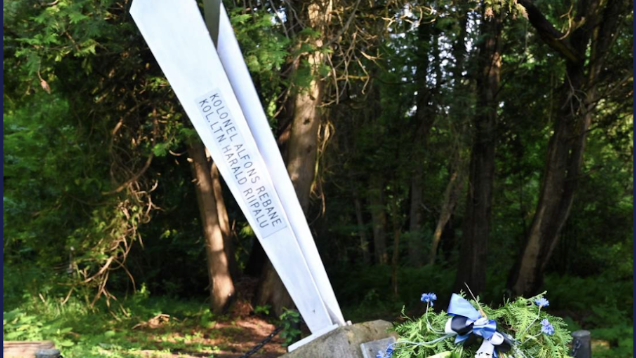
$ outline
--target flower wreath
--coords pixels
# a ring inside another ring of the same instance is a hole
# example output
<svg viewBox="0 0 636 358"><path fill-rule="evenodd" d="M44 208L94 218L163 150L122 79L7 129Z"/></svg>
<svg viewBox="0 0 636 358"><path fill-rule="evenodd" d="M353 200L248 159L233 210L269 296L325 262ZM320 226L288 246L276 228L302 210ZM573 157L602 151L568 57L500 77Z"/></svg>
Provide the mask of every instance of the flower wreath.
<svg viewBox="0 0 636 358"><path fill-rule="evenodd" d="M493 309L475 300L468 301L463 294L453 294L446 312L435 313L431 310L437 297L434 293L426 293L422 295L421 301L426 303L426 310L423 316L418 319L411 319L403 314L407 321L393 327L399 337L396 342L388 346L386 350L378 352L377 358L460 358L465 357L486 358L569 358L569 350L567 345L572 339L564 321L558 317L548 315L542 308L549 306L549 301L543 297L544 293L531 298L517 298L513 302L507 301L501 308Z"/></svg>

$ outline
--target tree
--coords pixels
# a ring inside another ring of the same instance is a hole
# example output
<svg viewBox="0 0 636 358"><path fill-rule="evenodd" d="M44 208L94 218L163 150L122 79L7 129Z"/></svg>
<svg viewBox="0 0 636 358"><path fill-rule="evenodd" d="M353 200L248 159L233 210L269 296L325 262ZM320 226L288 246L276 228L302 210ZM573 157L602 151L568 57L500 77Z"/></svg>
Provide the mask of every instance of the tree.
<svg viewBox="0 0 636 358"><path fill-rule="evenodd" d="M451 137L455 138L453 142L448 182L444 191L440 213L433 234L427 263L432 266L437 259L437 254L444 230L454 212L456 205L465 183L467 171L467 159L465 153L465 134L468 121L470 117L470 112L473 105L472 100L474 91L471 85L474 81L467 82L464 75L467 51L466 46L468 31L469 17L471 13L468 4L463 3L455 4L457 30L445 29L447 33L452 31L455 35L452 45L452 54L454 61L451 72L452 76L451 94L454 100L449 102L449 116Z"/></svg>
<svg viewBox="0 0 636 358"><path fill-rule="evenodd" d="M332 1L316 0L303 5L299 10L312 33L300 42L310 49L306 54L299 57L296 61L300 61L293 76L306 78L296 80L304 82L296 89L292 99L293 103L293 113L290 136L287 146L287 169L304 212L307 213L311 188L315 174L315 166L318 143L318 131L323 116L321 108L325 83L324 78L324 68L327 55L323 46L327 41L328 29L331 19Z"/></svg>
<svg viewBox="0 0 636 358"><path fill-rule="evenodd" d="M474 132L470 163L467 200L462 242L455 286L456 291L465 288L464 283L468 285L475 294L479 293L485 288L486 280L486 266L492 207L492 195L495 170L495 155L497 112L498 105L497 96L500 80L503 21L505 13L503 8L497 9L490 4L484 3L480 33L481 41L479 46L477 84L477 112L474 118Z"/></svg>
<svg viewBox="0 0 636 358"><path fill-rule="evenodd" d="M292 115L289 138L286 145L286 165L301 206L306 215L308 211L310 195L315 174L316 158L318 143L318 132L322 119L322 111L321 107L324 89L323 71L326 54L323 47L326 42L327 30L330 22L332 1L317 0L302 5L296 4L302 20L306 24L309 35L304 35L298 45L302 48L303 44L308 50L294 60L292 78L296 77L296 82L300 84L291 98ZM291 300L283 284L270 263L266 263L255 301L262 303L270 303L275 314L280 315L283 311L283 307L290 305ZM290 13L296 10L290 8Z"/></svg>
<svg viewBox="0 0 636 358"><path fill-rule="evenodd" d="M203 145L199 140L189 145L188 152L192 162L192 170L195 181L195 187L205 242L205 247L210 285L211 310L216 313L220 313L226 310L234 295L234 284L231 276L229 260L225 247L225 241L221 223L222 214L217 209L217 201L215 197L215 185Z"/></svg>
<svg viewBox="0 0 636 358"><path fill-rule="evenodd" d="M458 153L457 158L453 158L452 168L449 180L445 190L440 213L431 242L431 246L428 258L428 264L433 265L437 257L437 253L444 229L451 217L453 213L463 187L465 181L466 169L466 164L464 159Z"/></svg>
<svg viewBox="0 0 636 358"><path fill-rule="evenodd" d="M417 267L423 265L423 242L422 227L423 219L422 206L425 157L428 139L436 119L436 105L434 96L438 94L442 81L440 67L438 38L441 31L437 28L433 18L425 17L420 22L418 28L418 38L417 45L418 59L416 79L417 84L416 109L415 117L417 125L414 131L412 158L416 159L413 163L413 173L410 188L410 195L409 252L410 264ZM434 84L430 83L429 79L431 75L436 75ZM432 51L433 62L429 59L429 55Z"/></svg>
<svg viewBox="0 0 636 358"><path fill-rule="evenodd" d="M542 283L543 273L557 242L562 229L569 216L578 182L582 177L581 169L587 134L591 126L594 113L603 105L603 96L598 93L598 89L607 86L607 75L606 62L616 38L620 34L617 30L625 14L629 13L629 1L613 1L581 0L576 2L576 13L567 34L559 32L531 0L522 0L518 2L526 9L529 20L543 41L561 56L565 62L566 74L559 92L559 100L555 103L557 116L554 123L553 134L550 139L538 202L525 244L517 264L510 276L508 283L513 295L529 295L538 291Z"/></svg>
<svg viewBox="0 0 636 358"><path fill-rule="evenodd" d="M58 124L49 127L64 129L65 135L50 133L60 146L52 145L46 155L58 156L64 148L76 150L78 155L69 155L66 159L53 161L59 169L48 174L58 173L55 185L42 183L42 195L33 195L27 200L35 200L41 209L39 222L30 220L28 212L14 209L13 214L32 223L23 227L16 226L11 236L16 239L26 234L30 239L17 245L45 247L59 260L73 248L76 255L71 274L64 279L66 287L79 288L86 294L93 294L92 305L102 297L113 298L107 285L110 276L124 270L126 278L132 278L125 265L133 243L141 241L139 227L148 222L156 208L151 199L156 183L148 173L157 157L165 154L174 141L180 126L163 120L162 116L177 116L174 105L167 101L171 96L157 76L159 70L157 66L145 68L150 54L140 49L139 36L127 22L123 2L98 3L90 0L83 0L72 4L7 2L2 5L5 12L5 66L12 69L12 76L5 84L4 98L20 113L39 101L38 97L46 94L56 108L47 110L57 113ZM17 209L27 203L20 196L26 193L15 181ZM34 153L23 153L25 158L35 159ZM24 128L16 127L16 134L25 133ZM54 239L47 245L46 238ZM36 234L41 229L45 235Z"/></svg>
<svg viewBox="0 0 636 358"><path fill-rule="evenodd" d="M234 255L234 245L232 239L232 234L230 226L229 219L223 195L223 191L221 183L221 178L216 163L212 162L210 175L213 183L214 196L216 204L220 228L223 235L225 255L227 258L230 272L233 279L236 279L240 274ZM211 157L206 149L206 156L211 159Z"/></svg>

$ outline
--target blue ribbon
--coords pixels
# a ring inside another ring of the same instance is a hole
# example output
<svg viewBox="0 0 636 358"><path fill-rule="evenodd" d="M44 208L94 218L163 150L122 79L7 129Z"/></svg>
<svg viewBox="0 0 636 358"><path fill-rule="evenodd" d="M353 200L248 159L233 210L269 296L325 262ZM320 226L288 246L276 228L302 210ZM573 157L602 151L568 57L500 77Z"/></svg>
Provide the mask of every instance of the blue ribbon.
<svg viewBox="0 0 636 358"><path fill-rule="evenodd" d="M461 296L457 294L452 294L449 305L447 313L454 316L462 316L474 321L478 320L481 316L479 312L472 305L469 301L465 299Z"/></svg>
<svg viewBox="0 0 636 358"><path fill-rule="evenodd" d="M484 324L474 324L473 329L473 333L477 335L484 337L482 338L488 339L492 338L492 337L496 331L496 322L493 320L489 320Z"/></svg>
<svg viewBox="0 0 636 358"><path fill-rule="evenodd" d="M476 322L482 317L478 310L475 309L470 302L459 295L455 294L452 294L448 309L448 314L455 316L461 316L467 318L467 324L472 324L472 330L462 336L458 334L455 340L455 343L459 343L464 341L469 338L470 334L474 334L482 337L486 339L490 339L496 331L496 323L493 319L486 322Z"/></svg>
<svg viewBox="0 0 636 358"><path fill-rule="evenodd" d="M466 325L472 325L471 330L461 336L458 332L455 343L460 343L466 340L473 334L483 337L485 339L490 340L496 331L496 322L493 320L481 320L482 317L479 311L474 308L470 302L459 295L455 294L452 294L448 309L448 315L466 317ZM495 348L494 354L494 358L498 358L497 348Z"/></svg>

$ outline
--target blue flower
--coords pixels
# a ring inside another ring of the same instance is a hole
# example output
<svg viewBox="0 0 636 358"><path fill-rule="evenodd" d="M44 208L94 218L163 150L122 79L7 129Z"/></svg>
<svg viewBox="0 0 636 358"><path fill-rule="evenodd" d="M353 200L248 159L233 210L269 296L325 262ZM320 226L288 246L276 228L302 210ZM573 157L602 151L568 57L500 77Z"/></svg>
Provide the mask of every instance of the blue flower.
<svg viewBox="0 0 636 358"><path fill-rule="evenodd" d="M541 332L547 335L553 335L555 331L554 332L554 328L547 319L543 319L541 322L542 327L541 328Z"/></svg>
<svg viewBox="0 0 636 358"><path fill-rule="evenodd" d="M549 301L546 299L542 297L534 301L536 305L537 305L541 307L545 307L549 306Z"/></svg>
<svg viewBox="0 0 636 358"><path fill-rule="evenodd" d="M422 293L421 301L423 302L430 303L431 306L435 306L434 305L433 301L437 300L437 297L435 293L424 293L423 295Z"/></svg>
<svg viewBox="0 0 636 358"><path fill-rule="evenodd" d="M384 354L382 351L378 351L376 358L391 358L393 353L393 349L392 344L389 344Z"/></svg>

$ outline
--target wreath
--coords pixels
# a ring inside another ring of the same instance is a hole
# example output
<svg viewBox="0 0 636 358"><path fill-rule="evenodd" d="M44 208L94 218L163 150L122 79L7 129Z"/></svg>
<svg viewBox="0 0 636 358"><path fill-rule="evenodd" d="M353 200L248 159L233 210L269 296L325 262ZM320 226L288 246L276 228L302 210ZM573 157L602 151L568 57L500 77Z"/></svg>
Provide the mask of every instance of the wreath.
<svg viewBox="0 0 636 358"><path fill-rule="evenodd" d="M517 298L513 301L507 300L503 306L494 309L482 304L476 299L468 300L463 293L452 295L447 311L435 312L431 309L438 297L433 293L425 293L420 300L426 304L426 312L418 319L413 319L406 316L403 309L402 314L406 321L393 327L399 337L396 342L389 345L386 350L378 352L376 358L460 358L464 357L487 358L564 358L569 357L568 343L572 340L571 336L563 319L548 314L542 309L549 306L549 302L544 296L545 292L532 298Z"/></svg>

